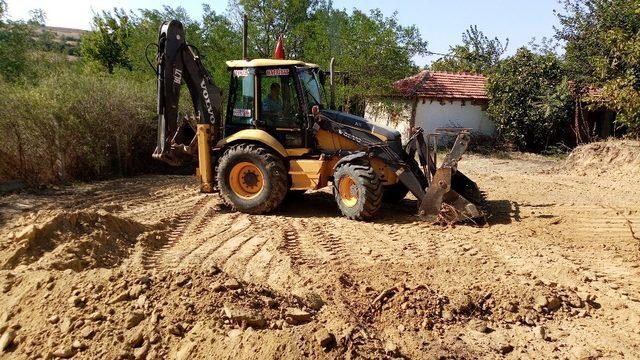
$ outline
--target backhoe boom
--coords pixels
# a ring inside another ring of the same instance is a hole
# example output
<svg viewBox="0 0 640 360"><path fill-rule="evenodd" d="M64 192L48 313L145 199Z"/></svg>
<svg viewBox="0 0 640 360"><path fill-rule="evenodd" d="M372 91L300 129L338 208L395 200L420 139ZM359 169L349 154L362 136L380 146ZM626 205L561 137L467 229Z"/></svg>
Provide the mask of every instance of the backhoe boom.
<svg viewBox="0 0 640 360"><path fill-rule="evenodd" d="M165 22L161 25L158 41L157 66L157 77L158 97L157 101L158 127L157 146L154 152L153 157L173 165L179 165L192 161L197 152L197 139L190 124L183 124L178 127L179 113L180 88L183 82L187 85L192 101L197 123L204 129L209 129L211 142L219 140L221 135L222 113L222 92L213 82L209 73L202 63L196 48L186 43L183 25L178 21L173 20Z"/></svg>

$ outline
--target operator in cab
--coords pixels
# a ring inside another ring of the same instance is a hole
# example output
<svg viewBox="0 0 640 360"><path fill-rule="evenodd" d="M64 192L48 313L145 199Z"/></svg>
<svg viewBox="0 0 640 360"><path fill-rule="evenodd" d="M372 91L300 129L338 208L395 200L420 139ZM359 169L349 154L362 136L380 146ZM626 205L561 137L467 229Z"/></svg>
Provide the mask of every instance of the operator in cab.
<svg viewBox="0 0 640 360"><path fill-rule="evenodd" d="M263 103L263 107L262 108L265 113L269 113L273 116L281 115L283 109L283 105L282 101L280 97L280 84L273 82L270 87L270 93L266 98Z"/></svg>

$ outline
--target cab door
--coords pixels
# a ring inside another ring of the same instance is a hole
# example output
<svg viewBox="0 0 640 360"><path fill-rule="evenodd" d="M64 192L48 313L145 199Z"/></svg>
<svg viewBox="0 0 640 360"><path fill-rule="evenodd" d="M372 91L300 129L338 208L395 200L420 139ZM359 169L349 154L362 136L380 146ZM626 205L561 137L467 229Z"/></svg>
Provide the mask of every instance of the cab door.
<svg viewBox="0 0 640 360"><path fill-rule="evenodd" d="M281 142L285 148L301 148L305 146L305 139L303 127L304 120L295 73L295 69L290 67L271 67L257 69L259 94L258 109L261 126L269 133Z"/></svg>
<svg viewBox="0 0 640 360"><path fill-rule="evenodd" d="M240 68L231 70L230 90L227 107L224 137L227 137L241 130L249 128L255 128L257 116L256 115L257 103L255 95L257 84L255 70L254 68Z"/></svg>

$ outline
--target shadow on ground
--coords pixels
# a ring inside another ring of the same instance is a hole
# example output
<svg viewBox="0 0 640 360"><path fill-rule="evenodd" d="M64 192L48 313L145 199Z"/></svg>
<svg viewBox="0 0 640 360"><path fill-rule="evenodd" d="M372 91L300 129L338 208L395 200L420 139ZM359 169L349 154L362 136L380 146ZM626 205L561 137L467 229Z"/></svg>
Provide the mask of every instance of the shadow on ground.
<svg viewBox="0 0 640 360"><path fill-rule="evenodd" d="M274 214L296 218L333 218L342 217L334 198L332 194L324 191L317 191L298 195L287 198ZM376 215L370 222L385 224L406 224L421 221L421 218L417 215L418 209L418 201L407 198L395 204L389 203L384 204ZM491 200L486 202L487 222L490 225L501 224L508 224L514 221L520 221L520 212L518 203L505 200Z"/></svg>
<svg viewBox="0 0 640 360"><path fill-rule="evenodd" d="M486 205L487 217L487 223L490 225L505 224L509 224L514 221L518 222L521 220L520 213L520 207L518 203L513 201L505 200L489 200Z"/></svg>

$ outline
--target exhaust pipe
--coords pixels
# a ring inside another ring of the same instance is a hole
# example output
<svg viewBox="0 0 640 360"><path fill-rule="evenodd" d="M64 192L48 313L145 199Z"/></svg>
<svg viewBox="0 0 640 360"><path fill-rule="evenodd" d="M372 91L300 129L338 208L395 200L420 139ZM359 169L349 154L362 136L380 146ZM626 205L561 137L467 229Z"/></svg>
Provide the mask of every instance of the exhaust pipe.
<svg viewBox="0 0 640 360"><path fill-rule="evenodd" d="M330 81L330 102L329 106L331 110L335 110L336 109L335 102L335 96L334 77L335 73L334 72L334 67L335 57L332 57L330 61L330 67L329 65L330 75L329 79Z"/></svg>
<svg viewBox="0 0 640 360"><path fill-rule="evenodd" d="M247 13L243 14L243 30L242 51L242 56L243 60L248 60L248 18Z"/></svg>

